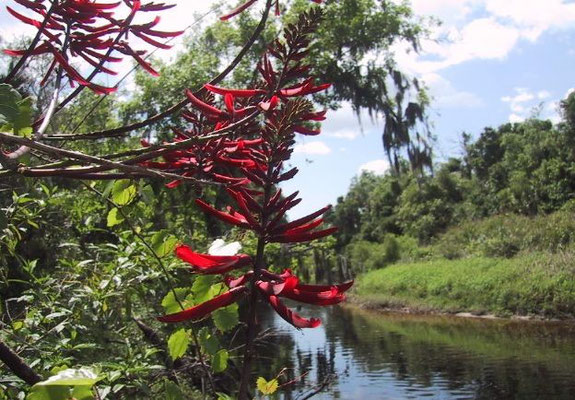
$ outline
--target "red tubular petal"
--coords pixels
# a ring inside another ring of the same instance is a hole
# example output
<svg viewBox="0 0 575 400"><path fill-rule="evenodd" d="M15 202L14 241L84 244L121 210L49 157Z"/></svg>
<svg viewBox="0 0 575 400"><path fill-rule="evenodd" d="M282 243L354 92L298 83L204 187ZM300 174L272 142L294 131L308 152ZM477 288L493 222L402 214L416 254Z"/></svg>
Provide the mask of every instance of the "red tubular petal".
<svg viewBox="0 0 575 400"><path fill-rule="evenodd" d="M268 297L269 304L270 303L274 309L282 318L295 327L299 329L306 328L313 328L317 327L322 324L320 319L314 318L306 319L302 317L292 310L287 307L281 302L277 296L272 295Z"/></svg>
<svg viewBox="0 0 575 400"><path fill-rule="evenodd" d="M192 249L185 245L180 245L175 248L175 253L178 258L190 264L195 272L203 274L219 274L226 273L232 270L246 266L252 263L251 257L247 255L243 254L232 256L218 256L196 253Z"/></svg>
<svg viewBox="0 0 575 400"><path fill-rule="evenodd" d="M27 8L31 9L44 10L45 10L45 6L42 4L34 1L28 0L13 0L16 2Z"/></svg>
<svg viewBox="0 0 575 400"><path fill-rule="evenodd" d="M15 11L10 7L6 6L7 11L13 16L22 22L31 25L35 26L36 28L40 28L42 24L41 22L25 16Z"/></svg>
<svg viewBox="0 0 575 400"><path fill-rule="evenodd" d="M345 296L341 293L334 287L329 290L320 292L309 292L303 291L299 289L294 289L291 291L284 290L281 294L281 296L300 302L316 305L331 305L339 303L345 300Z"/></svg>
<svg viewBox="0 0 575 400"><path fill-rule="evenodd" d="M243 193L227 188L228 193L233 197L241 211L253 229L258 230L261 228L261 224L252 216L251 212L252 212L248 206L246 201L243 196Z"/></svg>
<svg viewBox="0 0 575 400"><path fill-rule="evenodd" d="M200 199L196 199L195 201L197 205L201 208L206 212L223 221L230 224L243 227L249 227L247 220L238 218L227 213L219 211L214 208Z"/></svg>
<svg viewBox="0 0 575 400"><path fill-rule="evenodd" d="M255 3L258 0L248 0L247 2L239 6L226 15L220 17L220 20L224 21L229 19L237 15L245 10Z"/></svg>
<svg viewBox="0 0 575 400"><path fill-rule="evenodd" d="M232 94L228 93L227 92L224 96L224 102L228 111L230 114L234 114L234 97Z"/></svg>
<svg viewBox="0 0 575 400"><path fill-rule="evenodd" d="M305 232L312 230L322 224L324 220L320 218L321 219L318 219L302 225L296 228L291 229L286 231L285 234L297 234Z"/></svg>
<svg viewBox="0 0 575 400"><path fill-rule="evenodd" d="M227 115L222 111L217 108L210 105L204 102L197 98L191 90L188 89L184 92L192 104L201 111L206 114L212 115L218 117L222 117Z"/></svg>
<svg viewBox="0 0 575 400"><path fill-rule="evenodd" d="M282 283L273 283L265 281L256 281L256 284L261 291L267 295L277 295L283 291L285 286L285 283L281 282Z"/></svg>
<svg viewBox="0 0 575 400"><path fill-rule="evenodd" d="M313 213L306 216L285 224L281 225L276 228L272 230L272 233L284 232L291 229L301 226L313 220L319 216L330 210L332 206L329 205Z"/></svg>
<svg viewBox="0 0 575 400"><path fill-rule="evenodd" d="M167 49L171 49L172 46L159 42L153 39L140 32L136 31L132 31L134 35L135 35L143 40L149 44L158 48L169 50Z"/></svg>
<svg viewBox="0 0 575 400"><path fill-rule="evenodd" d="M292 243L305 242L325 237L332 234L337 231L337 227L333 227L324 230L307 233L303 233L285 234L273 236L269 238L269 242L288 243Z"/></svg>
<svg viewBox="0 0 575 400"><path fill-rule="evenodd" d="M235 278L228 276L224 278L224 281L226 285L230 288L234 288L245 284L249 278L250 279L253 275L254 271L248 271L247 273L237 278Z"/></svg>
<svg viewBox="0 0 575 400"><path fill-rule="evenodd" d="M198 320L203 318L219 308L225 307L237 301L242 294L248 289L242 286L242 287L235 288L221 295L217 296L212 299L198 305L179 312L158 317L158 321L168 323L174 323L192 320Z"/></svg>
<svg viewBox="0 0 575 400"><path fill-rule="evenodd" d="M205 84L204 87L208 90L214 93L222 95L230 94L236 97L250 97L258 95L266 94L266 91L261 89L233 89L223 88L213 85L209 84Z"/></svg>
<svg viewBox="0 0 575 400"><path fill-rule="evenodd" d="M315 112L304 115L306 116L301 117L305 120L322 121L326 119L325 114L326 116L327 110L322 110L324 111Z"/></svg>
<svg viewBox="0 0 575 400"><path fill-rule="evenodd" d="M294 131L301 134L309 136L315 136L320 134L322 132L319 130L310 129L300 125L296 125L295 127L294 125Z"/></svg>
<svg viewBox="0 0 575 400"><path fill-rule="evenodd" d="M267 111L274 110L278 104L279 100L278 96L273 95L269 101L261 102L257 105L264 111Z"/></svg>
<svg viewBox="0 0 575 400"><path fill-rule="evenodd" d="M290 170L280 175L279 176L276 180L276 182L281 182L293 178L298 172L299 171L297 167L295 167Z"/></svg>

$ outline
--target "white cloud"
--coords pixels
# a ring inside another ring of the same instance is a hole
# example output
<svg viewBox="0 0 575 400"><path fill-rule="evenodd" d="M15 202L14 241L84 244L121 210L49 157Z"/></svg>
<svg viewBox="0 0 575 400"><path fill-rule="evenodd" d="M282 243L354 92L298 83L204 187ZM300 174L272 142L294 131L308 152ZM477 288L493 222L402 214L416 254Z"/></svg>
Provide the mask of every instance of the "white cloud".
<svg viewBox="0 0 575 400"><path fill-rule="evenodd" d="M353 130L341 130L334 132L333 132L328 135L336 138L352 140L359 136L360 132L360 128Z"/></svg>
<svg viewBox="0 0 575 400"><path fill-rule="evenodd" d="M502 60L523 40L534 42L547 30L570 29L575 28L575 3L567 0L412 0L413 9L418 15L435 16L444 23L432 29L432 40L422 41L422 51L420 55L407 51L409 44L405 43L395 46L397 58L400 66L414 73L425 73L436 72L451 66L478 59Z"/></svg>
<svg viewBox="0 0 575 400"><path fill-rule="evenodd" d="M559 102L569 94L572 89L570 89L564 97L550 101L552 93L546 90L542 90L535 92L527 88L514 88L514 94L502 97L501 101L508 104L511 111L508 118L509 122L515 123L524 121L529 118L533 117L543 119L548 119L555 123L561 122Z"/></svg>
<svg viewBox="0 0 575 400"><path fill-rule="evenodd" d="M308 155L326 155L331 153L331 149L322 141L314 141L306 143L298 144L294 146L294 153L298 153Z"/></svg>
<svg viewBox="0 0 575 400"><path fill-rule="evenodd" d="M428 87L433 98L432 105L439 108L473 108L482 106L483 104L482 100L476 95L470 92L457 90L448 80L436 73L430 73L422 76L422 79Z"/></svg>
<svg viewBox="0 0 575 400"><path fill-rule="evenodd" d="M381 159L377 159L379 160L374 160L361 165L358 170L358 173L366 172L370 172L378 175L382 175L389 170L389 164L387 160Z"/></svg>
<svg viewBox="0 0 575 400"><path fill-rule="evenodd" d="M377 124L363 111L359 120L350 103L344 102L338 110L328 112L326 121L322 123L322 135L342 139L353 140L360 136L365 131L373 129L378 129Z"/></svg>

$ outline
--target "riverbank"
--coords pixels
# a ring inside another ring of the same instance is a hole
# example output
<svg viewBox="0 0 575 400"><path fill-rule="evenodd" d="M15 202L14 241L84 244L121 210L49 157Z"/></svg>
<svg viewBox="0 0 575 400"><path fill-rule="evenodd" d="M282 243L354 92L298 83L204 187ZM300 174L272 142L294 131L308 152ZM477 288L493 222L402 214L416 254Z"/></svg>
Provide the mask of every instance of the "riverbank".
<svg viewBox="0 0 575 400"><path fill-rule="evenodd" d="M351 298L352 302L367 308L389 309L409 313L443 313L473 316L560 319L571 319L575 317L575 256L572 251L558 253L531 253L519 255L511 259L479 257L451 260L444 259L412 263L396 264L364 274L357 279Z"/></svg>

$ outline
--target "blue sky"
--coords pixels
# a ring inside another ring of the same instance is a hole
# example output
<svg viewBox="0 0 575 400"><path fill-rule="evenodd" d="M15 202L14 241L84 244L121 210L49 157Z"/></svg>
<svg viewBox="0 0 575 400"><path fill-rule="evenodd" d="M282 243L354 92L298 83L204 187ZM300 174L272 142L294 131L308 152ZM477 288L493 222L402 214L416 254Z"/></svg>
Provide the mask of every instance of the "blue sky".
<svg viewBox="0 0 575 400"><path fill-rule="evenodd" d="M435 152L437 160L461 154L460 136L464 130L476 137L484 126L495 126L510 121L520 121L532 115L534 108L540 106L540 116L557 121L557 104L575 84L575 2L564 0L411 0L414 12L421 17L436 17L444 23L432 30L430 39L423 42L423 51L419 54L407 52L408 44L398 44L394 50L400 67L425 82L433 99L430 114L434 134L437 138ZM291 213L291 217L298 217L330 203L346 193L352 179L363 169L384 174L388 167L383 151L380 137L382 125L364 115L361 126L349 106L345 103L340 110L328 113L328 120L323 124L322 135L315 137L301 137L295 149L293 163L302 171L285 186L285 192L299 190L304 201ZM179 30L193 22L193 12L205 13L215 1L178 0L176 8L166 11L159 29ZM1 9L0 14L0 36L7 39L28 32L22 24L18 24ZM168 58L173 56L178 47L174 51L159 55Z"/></svg>

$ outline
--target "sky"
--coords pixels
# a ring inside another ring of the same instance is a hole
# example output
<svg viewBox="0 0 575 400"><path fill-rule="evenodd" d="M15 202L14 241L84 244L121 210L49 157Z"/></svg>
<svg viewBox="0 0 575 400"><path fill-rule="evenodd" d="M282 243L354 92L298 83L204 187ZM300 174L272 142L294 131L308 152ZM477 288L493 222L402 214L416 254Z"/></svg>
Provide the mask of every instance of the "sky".
<svg viewBox="0 0 575 400"><path fill-rule="evenodd" d="M426 83L432 98L429 116L433 133L437 139L434 148L436 162L462 154L461 135L464 131L476 138L485 126L495 127L506 122L518 122L535 115L558 122L557 104L575 85L575 1L563 0L410 0L414 13L422 18L433 17L441 21L441 25L432 28L430 38L422 42L422 51L418 54L408 51L408 45L400 43L393 49L400 68ZM339 196L345 195L353 178L364 170L383 175L388 169L381 142L382 123L364 115L360 122L347 103L338 110L327 114L327 120L323 123L321 135L314 137L299 136L291 163L301 171L293 180L283 186L286 194L299 189L303 202L291 212L290 217L296 218L329 204L334 204ZM164 12L158 29L179 30L188 26L210 10L215 1L172 0L178 6ZM25 27L10 17L2 6L0 13L0 38L9 39L28 32ZM162 58L169 59L182 47L177 43L173 51L158 53ZM201 21L208 22L216 17L216 13L211 13ZM193 34L198 28L194 26L187 31ZM14 5L12 0L1 2Z"/></svg>

